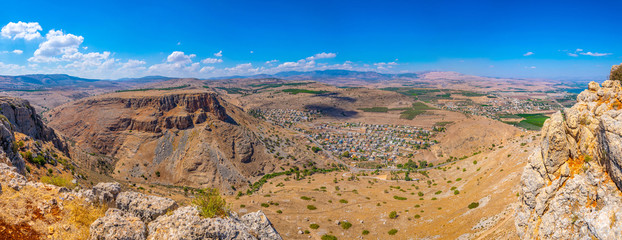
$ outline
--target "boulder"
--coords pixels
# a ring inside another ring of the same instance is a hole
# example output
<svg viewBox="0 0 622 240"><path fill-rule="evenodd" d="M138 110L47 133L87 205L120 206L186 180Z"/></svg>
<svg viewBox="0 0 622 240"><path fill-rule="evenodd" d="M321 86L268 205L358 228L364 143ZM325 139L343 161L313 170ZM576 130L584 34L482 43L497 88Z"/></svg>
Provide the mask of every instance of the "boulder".
<svg viewBox="0 0 622 240"><path fill-rule="evenodd" d="M146 228L144 223L137 217L129 213L124 212L118 209L112 208L107 210L105 216L98 219L91 224L89 240L139 240L146 239Z"/></svg>
<svg viewBox="0 0 622 240"><path fill-rule="evenodd" d="M259 212L251 215L247 214L240 219L233 215L226 218L204 218L200 216L196 207L189 206L178 209L170 215L164 215L159 217L148 225L149 233L148 239L192 240L207 239L274 239L278 240L282 238L271 225L263 213Z"/></svg>
<svg viewBox="0 0 622 240"><path fill-rule="evenodd" d="M117 196L116 201L116 207L120 209L130 213L140 218L143 222L148 223L153 220L162 215L177 208L177 203L173 200L168 198L146 195L141 193L135 192L122 192Z"/></svg>

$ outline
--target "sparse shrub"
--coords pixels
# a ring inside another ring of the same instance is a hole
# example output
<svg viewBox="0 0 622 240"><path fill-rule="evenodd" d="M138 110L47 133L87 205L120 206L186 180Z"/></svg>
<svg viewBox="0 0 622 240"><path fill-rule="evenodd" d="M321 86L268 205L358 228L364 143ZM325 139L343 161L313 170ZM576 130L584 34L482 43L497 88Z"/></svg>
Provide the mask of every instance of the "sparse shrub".
<svg viewBox="0 0 622 240"><path fill-rule="evenodd" d="M416 218L414 219L419 219L421 216L417 214L418 215L413 216Z"/></svg>
<svg viewBox="0 0 622 240"><path fill-rule="evenodd" d="M307 205L307 209L310 210L315 210L318 208L313 205Z"/></svg>
<svg viewBox="0 0 622 240"><path fill-rule="evenodd" d="M396 211L392 211L391 213L390 211L389 218L392 219L396 219L397 217L398 216Z"/></svg>
<svg viewBox="0 0 622 240"><path fill-rule="evenodd" d="M462 180L462 178L457 178L456 181L457 182Z"/></svg>
<svg viewBox="0 0 622 240"><path fill-rule="evenodd" d="M317 224L310 224L310 228L313 229L318 229L320 226Z"/></svg>
<svg viewBox="0 0 622 240"><path fill-rule="evenodd" d="M435 195L438 195L442 193L442 191L438 190L440 191L435 192Z"/></svg>
<svg viewBox="0 0 622 240"><path fill-rule="evenodd" d="M418 192L418 196L422 197L423 196L424 196L423 192L419 191L421 192Z"/></svg>
<svg viewBox="0 0 622 240"><path fill-rule="evenodd" d="M388 234L390 235L394 235L399 231L397 229L392 229L388 231Z"/></svg>
<svg viewBox="0 0 622 240"><path fill-rule="evenodd" d="M206 189L198 191L192 203L197 206L201 216L205 218L219 217L223 217L227 215L229 211L229 207L228 207L224 198L223 199L218 190L219 189L211 188L206 188Z"/></svg>
<svg viewBox="0 0 622 240"><path fill-rule="evenodd" d="M473 209L478 207L479 205L479 203L477 202L473 202L469 204L468 207L469 209Z"/></svg>
<svg viewBox="0 0 622 240"><path fill-rule="evenodd" d="M345 204L349 203L348 202L348 201L344 199L340 199L339 202Z"/></svg>
<svg viewBox="0 0 622 240"><path fill-rule="evenodd" d="M322 236L321 239L322 240L337 240L337 237L336 237L332 235L330 235L326 234Z"/></svg>
<svg viewBox="0 0 622 240"><path fill-rule="evenodd" d="M161 172L157 171L155 173L157 177L160 177L160 173Z"/></svg>
<svg viewBox="0 0 622 240"><path fill-rule="evenodd" d="M282 214L282 210L277 210L276 213L281 214Z"/></svg>
<svg viewBox="0 0 622 240"><path fill-rule="evenodd" d="M362 233L362 235L368 235L370 232L367 230L363 230Z"/></svg>
<svg viewBox="0 0 622 240"><path fill-rule="evenodd" d="M270 206L270 204L266 203L262 203L260 204L262 207L266 207L266 208Z"/></svg>
<svg viewBox="0 0 622 240"><path fill-rule="evenodd" d="M397 200L407 200L407 198L406 197L394 196L393 198Z"/></svg>
<svg viewBox="0 0 622 240"><path fill-rule="evenodd" d="M42 176L41 178L41 182L44 183L55 185L61 187L65 187L71 189L74 187L74 184L69 180L60 176Z"/></svg>
<svg viewBox="0 0 622 240"><path fill-rule="evenodd" d="M306 196L301 196L300 198L303 200L308 200L306 201L311 200L311 198Z"/></svg>
<svg viewBox="0 0 622 240"><path fill-rule="evenodd" d="M352 223L346 221L342 221L341 224L340 224L343 229L346 230L352 227Z"/></svg>
<svg viewBox="0 0 622 240"><path fill-rule="evenodd" d="M454 190L454 195L458 195L460 193L459 190Z"/></svg>

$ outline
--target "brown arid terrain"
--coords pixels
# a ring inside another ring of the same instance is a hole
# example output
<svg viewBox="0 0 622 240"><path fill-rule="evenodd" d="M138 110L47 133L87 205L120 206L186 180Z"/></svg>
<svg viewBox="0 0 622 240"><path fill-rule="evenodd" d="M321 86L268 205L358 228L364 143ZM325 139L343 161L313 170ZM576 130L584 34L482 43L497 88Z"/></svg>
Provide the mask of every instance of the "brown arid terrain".
<svg viewBox="0 0 622 240"><path fill-rule="evenodd" d="M314 155L302 154L300 145L295 143L296 139L282 138L279 129L261 122L204 88L190 89L167 91L154 90L118 92L88 98L61 106L53 110L50 125L65 135L72 144L72 155L89 167L96 167L119 181L140 182L158 184L195 187L217 187L224 191L234 193L236 188L244 188L256 180L257 176L306 163L310 161L324 163Z"/></svg>
<svg viewBox="0 0 622 240"><path fill-rule="evenodd" d="M379 89L374 87L337 87L309 80L291 81L265 78L206 81L195 79L172 79L135 85L127 90L101 90L77 98L43 113L50 127L28 102L13 98L3 98L3 151L0 158L15 169L4 167L6 177L1 181L0 208L12 209L0 214L0 230L14 238L90 239L109 230L115 232L135 232L138 239L169 239L204 231L175 225L185 230L164 236L152 229L169 228L173 222L185 221L207 227L213 223L199 219L195 201L206 187L220 189L233 213L220 222L226 235L235 231L262 239L244 219L261 222L264 236L281 236L285 239L318 239L334 236L338 239L517 239L521 233L515 226L515 212L524 201L524 191L518 183L531 154L541 146L539 132L525 130L506 123L486 117L444 108L446 100L484 105L495 98L479 89L481 93L442 89L435 91L417 88L412 90ZM321 126L336 126L344 123L396 126L409 126L426 131L432 144L376 169L361 167L357 161L334 155L309 136ZM299 113L318 112L311 120L285 124L256 114L256 109L291 110ZM407 164L406 160L425 161L431 165L408 169L395 166ZM527 84L535 90L548 89L548 84ZM476 80L451 81L465 88ZM25 176L17 181L14 172L21 172ZM442 75L429 75L440 81ZM139 202L127 205L133 197ZM41 102L40 97L33 97L34 101ZM123 222L117 226L109 222Z"/></svg>
<svg viewBox="0 0 622 240"><path fill-rule="evenodd" d="M383 176L391 173L382 171L376 174L368 172L341 172L314 175L297 181L288 175L272 179L258 192L250 196L231 198L234 209L240 212L263 210L286 239L318 239L326 233L343 239L517 239L514 224L514 214L519 189L517 185L529 154L538 144L536 133L522 132L515 128L491 120L469 119L451 125L441 138L448 145L439 144L438 149L455 148L453 152L444 152L446 158L450 153L464 158L427 170L427 174L413 174L414 181L385 180ZM351 228L345 229L341 226L346 221L352 224ZM397 218L391 220L389 213L396 210ZM467 208L473 201L480 205L472 209ZM387 233L392 229L399 230L394 236ZM485 133L481 131L482 124L488 129ZM316 224L320 227L313 230L312 224ZM363 235L364 230L370 231L368 235ZM310 210L306 207L313 206L317 209Z"/></svg>

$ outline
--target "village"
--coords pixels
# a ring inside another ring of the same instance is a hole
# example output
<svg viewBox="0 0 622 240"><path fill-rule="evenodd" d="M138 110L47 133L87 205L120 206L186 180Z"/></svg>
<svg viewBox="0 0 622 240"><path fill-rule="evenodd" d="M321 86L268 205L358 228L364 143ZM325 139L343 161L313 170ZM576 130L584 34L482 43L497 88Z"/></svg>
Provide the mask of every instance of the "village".
<svg viewBox="0 0 622 240"><path fill-rule="evenodd" d="M447 110L461 112L466 114L483 116L495 119L498 119L498 115L511 114L534 113L557 111L563 107L550 101L542 100L532 100L530 99L524 100L512 97L503 97L502 96L489 98L488 102L482 103L476 103L470 99L455 101L449 101L437 104L439 108Z"/></svg>
<svg viewBox="0 0 622 240"><path fill-rule="evenodd" d="M351 123L324 123L315 125L309 137L318 142L327 151L338 157L349 159L356 161L367 161L376 162L382 164L394 165L399 158L412 158L415 153L419 150L428 148L437 142L431 139L435 132L416 127L403 125Z"/></svg>

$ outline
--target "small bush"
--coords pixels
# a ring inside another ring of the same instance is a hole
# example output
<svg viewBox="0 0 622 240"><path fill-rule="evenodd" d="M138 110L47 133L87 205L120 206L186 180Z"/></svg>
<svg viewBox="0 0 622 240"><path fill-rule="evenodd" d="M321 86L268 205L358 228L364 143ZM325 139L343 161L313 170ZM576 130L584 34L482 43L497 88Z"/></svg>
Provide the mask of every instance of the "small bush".
<svg viewBox="0 0 622 240"><path fill-rule="evenodd" d="M457 195L461 192L459 190L454 190L454 195Z"/></svg>
<svg viewBox="0 0 622 240"><path fill-rule="evenodd" d="M423 196L424 196L423 192L418 192L418 196L422 197Z"/></svg>
<svg viewBox="0 0 622 240"><path fill-rule="evenodd" d="M363 230L362 233L362 235L368 235L370 232L367 230Z"/></svg>
<svg viewBox="0 0 622 240"><path fill-rule="evenodd" d="M336 237L332 235L330 235L326 234L322 236L321 239L322 240L337 240L337 237Z"/></svg>
<svg viewBox="0 0 622 240"><path fill-rule="evenodd" d="M406 197L394 196L393 198L397 200L407 200L407 198Z"/></svg>
<svg viewBox="0 0 622 240"><path fill-rule="evenodd" d="M197 206L201 216L205 218L222 217L226 216L229 212L229 208L226 203L225 199L219 193L218 189L212 188L207 188L203 190L199 190L194 199L191 203Z"/></svg>
<svg viewBox="0 0 622 240"><path fill-rule="evenodd" d="M270 206L268 203L263 203L259 204L263 207L267 207L266 208Z"/></svg>
<svg viewBox="0 0 622 240"><path fill-rule="evenodd" d="M473 202L469 204L468 207L469 209L473 209L478 207L479 205L479 203L477 202Z"/></svg>
<svg viewBox="0 0 622 240"><path fill-rule="evenodd" d="M394 235L399 231L397 229L392 229L388 231L388 234L390 235Z"/></svg>
<svg viewBox="0 0 622 240"><path fill-rule="evenodd" d="M344 222L340 222L342 223L340 224L343 229L346 230L352 227L352 223L346 221L342 221Z"/></svg>
<svg viewBox="0 0 622 240"><path fill-rule="evenodd" d="M301 196L300 198L303 200L308 200L306 201L311 200L311 198L306 196Z"/></svg>
<svg viewBox="0 0 622 240"><path fill-rule="evenodd" d="M348 202L348 201L344 199L340 199L339 202L345 204L349 203Z"/></svg>
<svg viewBox="0 0 622 240"><path fill-rule="evenodd" d="M307 209L310 210L315 210L318 208L313 205L307 205Z"/></svg>
<svg viewBox="0 0 622 240"><path fill-rule="evenodd" d="M317 224L310 224L310 228L313 229L318 229L320 226Z"/></svg>
<svg viewBox="0 0 622 240"><path fill-rule="evenodd" d="M160 177L160 173L161 172L157 171L155 173L157 177Z"/></svg>
<svg viewBox="0 0 622 240"><path fill-rule="evenodd" d="M282 214L282 210L277 210L276 213L281 214Z"/></svg>
<svg viewBox="0 0 622 240"><path fill-rule="evenodd" d="M413 216L416 218L414 219L419 219L421 216L417 214L418 215Z"/></svg>
<svg viewBox="0 0 622 240"><path fill-rule="evenodd" d="M440 191L435 192L435 195L438 195L442 193L442 191L438 190Z"/></svg>
<svg viewBox="0 0 622 240"><path fill-rule="evenodd" d="M397 217L397 212L396 211L392 211L391 213L390 211L389 218L392 219L396 219Z"/></svg>
<svg viewBox="0 0 622 240"><path fill-rule="evenodd" d="M60 176L42 176L41 178L41 182L54 185L61 187L65 187L71 189L74 187L74 184L69 180Z"/></svg>

